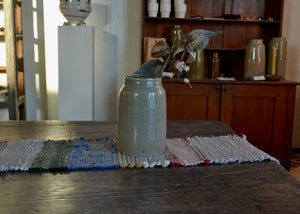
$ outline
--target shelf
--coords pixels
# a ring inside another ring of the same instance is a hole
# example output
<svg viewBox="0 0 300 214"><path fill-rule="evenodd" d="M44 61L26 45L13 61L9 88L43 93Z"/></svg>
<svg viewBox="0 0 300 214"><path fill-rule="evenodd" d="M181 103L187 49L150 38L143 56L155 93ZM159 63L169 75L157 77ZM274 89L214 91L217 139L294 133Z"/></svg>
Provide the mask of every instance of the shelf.
<svg viewBox="0 0 300 214"><path fill-rule="evenodd" d="M245 52L245 49L243 48L205 48L205 51L220 51L231 52L229 51L236 52Z"/></svg>
<svg viewBox="0 0 300 214"><path fill-rule="evenodd" d="M6 73L6 66L0 66L0 73Z"/></svg>
<svg viewBox="0 0 300 214"><path fill-rule="evenodd" d="M18 96L18 100L17 105L19 106L25 103L25 96L23 95L19 97Z"/></svg>
<svg viewBox="0 0 300 214"><path fill-rule="evenodd" d="M24 86L24 73L18 71L23 71L24 63L22 50L23 46L22 23L22 15L21 0L14 0L12 1L4 1L5 5L5 10L4 17L6 21L5 24L4 29L0 29L5 31L5 41L6 47L12 47L6 53L7 63L6 61L7 84L9 87L9 93L7 93L9 116L9 120L16 120L25 119L25 111ZM1 72L6 72L4 67L0 71Z"/></svg>
<svg viewBox="0 0 300 214"><path fill-rule="evenodd" d="M0 108L7 108L8 106L8 102L6 102L0 101Z"/></svg>
<svg viewBox="0 0 300 214"><path fill-rule="evenodd" d="M15 35L17 42L19 40L23 40L23 35L21 34L17 34Z"/></svg>
<svg viewBox="0 0 300 214"><path fill-rule="evenodd" d="M147 20L152 21L186 21L191 22L189 21L204 22L222 22L220 23L227 22L233 22L249 24L250 23L263 23L276 24L280 24L280 21L274 20L276 21L260 20L244 20L232 19L214 18L178 18L172 17L168 18L160 17L150 17L146 16L145 18L146 22Z"/></svg>
<svg viewBox="0 0 300 214"><path fill-rule="evenodd" d="M3 100L2 101L3 97L1 97L0 106L0 108L7 108L8 107L8 103L6 98ZM6 87L0 86L0 94L2 95L7 94L7 89L4 88Z"/></svg>
<svg viewBox="0 0 300 214"><path fill-rule="evenodd" d="M236 80L228 80L224 81L213 79L194 80L191 79L189 80L191 84L234 84L253 85L300 85L300 83L298 82L286 80L272 81L248 81L241 79L237 78ZM185 84L182 78L179 79L175 78L171 79L167 78L163 78L162 81L164 83L176 83Z"/></svg>

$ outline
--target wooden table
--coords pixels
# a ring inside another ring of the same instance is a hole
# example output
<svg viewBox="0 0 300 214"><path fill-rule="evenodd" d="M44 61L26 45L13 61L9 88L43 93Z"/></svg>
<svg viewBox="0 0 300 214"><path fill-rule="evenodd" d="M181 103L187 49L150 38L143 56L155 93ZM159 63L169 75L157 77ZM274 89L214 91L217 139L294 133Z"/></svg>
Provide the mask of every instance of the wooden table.
<svg viewBox="0 0 300 214"><path fill-rule="evenodd" d="M278 213L300 213L300 181L294 177L278 164L274 162L264 161L264 162L218 165L203 165L195 167L154 168L97 170L93 171L51 172L20 172L0 173L1 178L0 189L0 213L161 213L165 212L172 213ZM61 122L57 121L23 122L7 121L9 122L0 122L0 141L6 140L10 141L29 138L34 139L72 139L80 137L91 138L116 136L116 122ZM168 137L179 137L196 135L203 136L234 134L232 130L223 123L216 121L168 121Z"/></svg>

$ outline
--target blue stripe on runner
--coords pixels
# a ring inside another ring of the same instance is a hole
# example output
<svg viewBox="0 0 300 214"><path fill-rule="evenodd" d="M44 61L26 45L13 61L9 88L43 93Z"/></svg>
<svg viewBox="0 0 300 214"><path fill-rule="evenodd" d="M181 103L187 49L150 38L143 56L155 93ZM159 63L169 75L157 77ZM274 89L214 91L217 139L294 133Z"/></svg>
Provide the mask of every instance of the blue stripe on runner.
<svg viewBox="0 0 300 214"><path fill-rule="evenodd" d="M68 158L68 163L67 170L93 169L92 170L100 169L115 168L119 168L119 163L116 150L114 145L113 138L108 138L92 140L86 140L82 138L75 141L71 155Z"/></svg>

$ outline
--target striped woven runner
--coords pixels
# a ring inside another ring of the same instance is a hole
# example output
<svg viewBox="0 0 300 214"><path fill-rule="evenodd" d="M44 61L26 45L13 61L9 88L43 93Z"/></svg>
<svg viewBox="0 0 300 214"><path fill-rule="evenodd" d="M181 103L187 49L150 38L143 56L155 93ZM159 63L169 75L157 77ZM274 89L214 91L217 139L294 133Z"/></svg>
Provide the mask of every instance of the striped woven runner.
<svg viewBox="0 0 300 214"><path fill-rule="evenodd" d="M253 146L247 141L245 137L233 136L207 137L194 137L167 139L166 146L162 155L146 156L135 156L122 154L116 151L117 141L114 137L92 140L80 139L73 141L48 141L28 140L13 142L0 143L0 172L16 171L57 170L74 170L91 169L124 168L143 167L145 168L159 166L163 167L174 166L192 166L202 164L225 164L233 162L248 162L268 160L277 161L277 160Z"/></svg>

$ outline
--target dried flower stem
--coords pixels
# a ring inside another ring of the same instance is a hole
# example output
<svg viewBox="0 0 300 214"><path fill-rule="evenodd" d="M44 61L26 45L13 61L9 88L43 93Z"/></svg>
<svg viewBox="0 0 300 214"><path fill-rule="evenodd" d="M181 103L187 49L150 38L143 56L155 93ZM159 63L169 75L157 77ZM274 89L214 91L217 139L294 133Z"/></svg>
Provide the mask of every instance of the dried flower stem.
<svg viewBox="0 0 300 214"><path fill-rule="evenodd" d="M169 54L166 60L163 65L163 66L160 71L161 72L159 72L154 76L157 77L161 77L162 74L165 70L172 58L174 53L175 47L175 45L174 45L177 39L176 37L174 41L173 40L173 44L172 46Z"/></svg>

